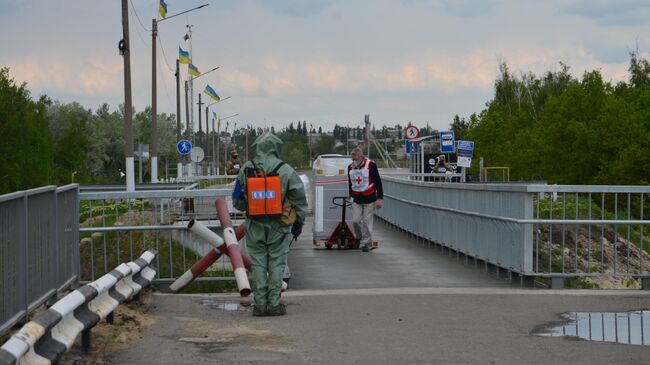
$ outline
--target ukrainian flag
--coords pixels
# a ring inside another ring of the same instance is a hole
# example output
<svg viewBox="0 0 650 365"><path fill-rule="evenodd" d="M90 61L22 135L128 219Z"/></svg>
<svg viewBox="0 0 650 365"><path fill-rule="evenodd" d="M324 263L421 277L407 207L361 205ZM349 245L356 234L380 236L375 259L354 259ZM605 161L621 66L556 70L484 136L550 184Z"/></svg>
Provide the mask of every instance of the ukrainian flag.
<svg viewBox="0 0 650 365"><path fill-rule="evenodd" d="M189 63L188 66L188 73L196 77L200 76L200 72L196 66L195 66L191 63Z"/></svg>
<svg viewBox="0 0 650 365"><path fill-rule="evenodd" d="M159 11L160 14L162 18L165 18L167 13L167 5L164 0L160 0Z"/></svg>
<svg viewBox="0 0 650 365"><path fill-rule="evenodd" d="M217 102L220 101L220 98L216 92L208 85L206 85L204 92Z"/></svg>
<svg viewBox="0 0 650 365"><path fill-rule="evenodd" d="M179 63L186 64L190 64L191 60L190 62L189 52L182 50L181 46L180 48L179 46Z"/></svg>

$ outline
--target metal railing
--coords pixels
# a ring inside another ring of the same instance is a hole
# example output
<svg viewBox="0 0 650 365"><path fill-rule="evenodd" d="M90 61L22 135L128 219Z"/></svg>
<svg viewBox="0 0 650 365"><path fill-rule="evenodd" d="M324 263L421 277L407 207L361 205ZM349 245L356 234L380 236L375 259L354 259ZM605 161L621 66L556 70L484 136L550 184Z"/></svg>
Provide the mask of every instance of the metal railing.
<svg viewBox="0 0 650 365"><path fill-rule="evenodd" d="M7 194L0 197L0 334L4 332L23 319L32 311L79 280L79 236L78 213L78 185L73 184L61 187L50 186Z"/></svg>
<svg viewBox="0 0 650 365"><path fill-rule="evenodd" d="M554 286L561 286L566 277L601 277L608 276L634 278L642 278L644 288L649 284L650 221L645 201L650 193L650 186L559 186L553 185L432 183L387 177L383 178L385 207L376 213L380 218L417 236L519 275L552 278Z"/></svg>
<svg viewBox="0 0 650 365"><path fill-rule="evenodd" d="M195 184L191 189L168 191L134 191L83 192L79 194L81 209L81 282L92 281L104 274L116 264L124 260L131 260L139 252L153 248L158 253L154 264L158 269L154 283L169 283L173 281L213 248L211 244L187 230L187 223L193 219L199 220L208 228L220 228L214 203L217 197L225 197L232 212L231 198L232 188L212 189L197 189ZM229 260L222 258L196 280L229 280L233 278ZM233 218L236 226L240 218L235 214Z"/></svg>

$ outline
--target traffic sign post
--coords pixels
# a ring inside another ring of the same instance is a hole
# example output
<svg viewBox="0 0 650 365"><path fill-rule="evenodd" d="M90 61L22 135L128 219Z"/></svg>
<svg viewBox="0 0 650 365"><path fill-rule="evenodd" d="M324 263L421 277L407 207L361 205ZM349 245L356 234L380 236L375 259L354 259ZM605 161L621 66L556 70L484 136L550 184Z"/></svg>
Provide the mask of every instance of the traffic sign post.
<svg viewBox="0 0 650 365"><path fill-rule="evenodd" d="M406 152L407 154L414 153L418 153L419 151L419 147L420 143L418 142L413 142L409 140L407 140L406 143Z"/></svg>
<svg viewBox="0 0 650 365"><path fill-rule="evenodd" d="M441 131L440 134L440 149L441 153L455 153L454 132L452 131Z"/></svg>
<svg viewBox="0 0 650 365"><path fill-rule="evenodd" d="M418 128L416 126L412 125L410 126L408 126L405 130L405 136L407 140L412 140L419 137L420 132Z"/></svg>
<svg viewBox="0 0 650 365"><path fill-rule="evenodd" d="M177 142L177 151L182 155L186 155L190 153L192 149L192 143L186 139L182 139Z"/></svg>
<svg viewBox="0 0 650 365"><path fill-rule="evenodd" d="M471 165L471 160L474 146L474 142L470 141L466 141L458 140L457 143L457 165L461 167L465 167L469 168Z"/></svg>

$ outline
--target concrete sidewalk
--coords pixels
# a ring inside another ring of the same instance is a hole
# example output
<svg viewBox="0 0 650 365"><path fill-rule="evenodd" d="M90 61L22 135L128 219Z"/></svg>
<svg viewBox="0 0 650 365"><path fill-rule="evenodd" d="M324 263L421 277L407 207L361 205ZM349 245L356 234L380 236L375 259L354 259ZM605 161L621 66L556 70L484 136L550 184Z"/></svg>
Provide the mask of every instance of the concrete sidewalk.
<svg viewBox="0 0 650 365"><path fill-rule="evenodd" d="M559 320L557 314L568 311L588 311L631 310L649 307L650 296L638 291L603 292L599 291L549 291L496 289L491 295L482 290L439 288L437 294L430 294L428 288L394 289L384 288L360 292L352 290L295 291L285 296L289 314L283 317L252 317L250 307L236 305L240 299L234 296L198 295L156 295L153 314L158 321L146 330L143 339L127 350L113 354L109 359L115 363L144 364L241 364L245 363L338 364L361 363L370 364L647 364L650 353L649 347L580 341L532 336L531 331L538 325Z"/></svg>
<svg viewBox="0 0 650 365"><path fill-rule="evenodd" d="M650 358L650 347L580 341L532 336L531 331L539 325L560 320L558 314L571 311L616 311L646 309L650 306L650 293L639 291L552 290L520 289L429 247L416 242L382 224L376 224L375 238L380 241L380 248L369 253L357 251L315 250L307 233L292 248L289 260L292 273L289 291L282 296L288 305L288 315L283 317L252 317L251 298L242 299L233 295L155 295L152 314L158 321L146 330L142 340L127 349L110 355L108 359L115 363L144 364L243 364L258 363L299 364L576 364L647 364Z"/></svg>

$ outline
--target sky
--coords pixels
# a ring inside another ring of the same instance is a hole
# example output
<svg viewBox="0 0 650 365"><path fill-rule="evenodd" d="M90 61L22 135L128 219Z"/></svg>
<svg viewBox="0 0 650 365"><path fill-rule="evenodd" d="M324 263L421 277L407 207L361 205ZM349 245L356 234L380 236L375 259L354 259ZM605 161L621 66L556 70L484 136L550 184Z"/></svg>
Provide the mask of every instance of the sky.
<svg viewBox="0 0 650 365"><path fill-rule="evenodd" d="M569 65L573 74L579 76L586 70L600 69L606 80L626 81L630 52L638 49L642 56L648 57L650 46L650 0L316 0L167 0L168 16L208 2L208 7L160 22L158 50L158 111L176 113L174 67L179 45L188 50L189 44L183 40L188 24L193 25L192 61L203 72L219 65L220 69L195 80L194 99L209 83L224 100L210 108L221 116L239 114L233 121L258 127L283 126L301 119L327 130L338 125L362 126L365 113L376 126L411 123L446 130L455 114L465 117L482 110L493 95L493 86L500 62L506 62L514 73L556 71L560 61ZM26 82L34 97L44 94L63 103L76 101L93 110L105 102L115 109L124 99L123 61L117 50L122 34L120 1L22 0L0 0L0 67L8 67L15 81ZM133 103L137 112L151 104L151 19L158 15L158 0L129 0ZM183 80L188 68L182 67Z"/></svg>

